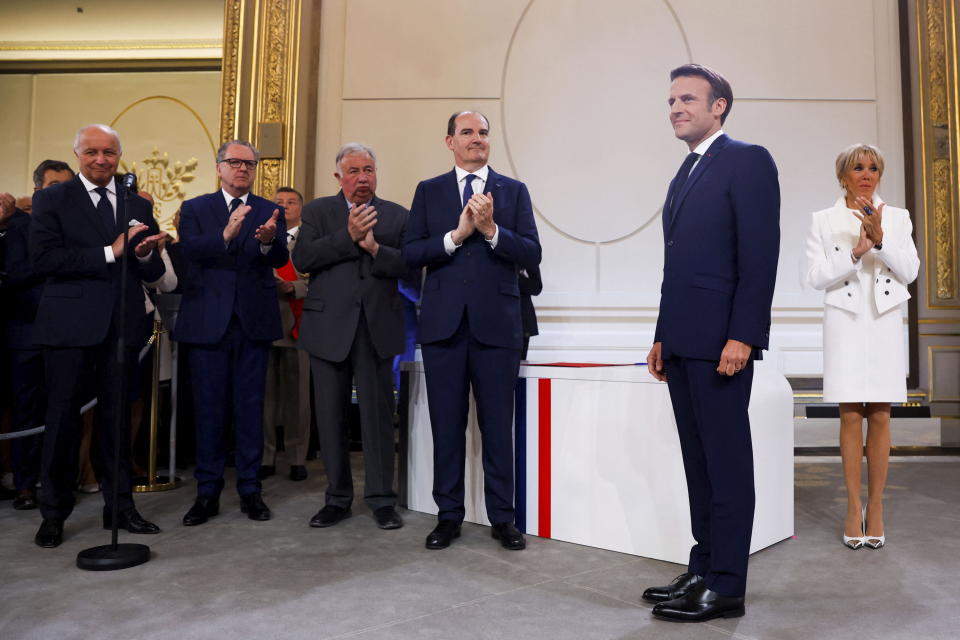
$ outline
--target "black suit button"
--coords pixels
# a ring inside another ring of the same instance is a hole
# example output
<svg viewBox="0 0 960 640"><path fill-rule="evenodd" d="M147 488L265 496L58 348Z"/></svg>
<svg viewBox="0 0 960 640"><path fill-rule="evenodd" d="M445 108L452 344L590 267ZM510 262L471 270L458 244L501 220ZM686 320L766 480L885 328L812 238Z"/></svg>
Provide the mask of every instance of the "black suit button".
<svg viewBox="0 0 960 640"><path fill-rule="evenodd" d="M835 251L839 251L839 247L836 247L835 245Z"/></svg>
<svg viewBox="0 0 960 640"><path fill-rule="evenodd" d="M888 291L883 292L886 294L884 295L889 295L890 292Z"/></svg>
<svg viewBox="0 0 960 640"><path fill-rule="evenodd" d="M471 252L469 251L468 250L466 254L468 257L471 256Z"/></svg>
<svg viewBox="0 0 960 640"><path fill-rule="evenodd" d="M844 285L849 285L849 281L844 281Z"/></svg>
<svg viewBox="0 0 960 640"><path fill-rule="evenodd" d="M667 242L667 246L673 246L674 242L672 240Z"/></svg>
<svg viewBox="0 0 960 640"><path fill-rule="evenodd" d="M848 297L852 297L852 293L849 292L847 293Z"/></svg>
<svg viewBox="0 0 960 640"><path fill-rule="evenodd" d="M887 280L886 278L886 283L890 283L891 281L892 280L888 278Z"/></svg>
<svg viewBox="0 0 960 640"><path fill-rule="evenodd" d="M365 279L365 275L361 274L359 277L361 280L364 279Z"/></svg>
<svg viewBox="0 0 960 640"><path fill-rule="evenodd" d="M878 283L879 283L879 278L875 281Z"/></svg>

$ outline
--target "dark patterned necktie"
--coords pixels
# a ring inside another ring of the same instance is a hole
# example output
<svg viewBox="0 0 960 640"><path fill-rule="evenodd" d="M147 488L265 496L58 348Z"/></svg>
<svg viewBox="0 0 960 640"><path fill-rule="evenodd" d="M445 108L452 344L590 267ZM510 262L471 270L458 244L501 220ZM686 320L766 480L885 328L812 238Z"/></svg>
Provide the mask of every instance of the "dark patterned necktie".
<svg viewBox="0 0 960 640"><path fill-rule="evenodd" d="M229 208L229 212L231 213L235 211L242 203L242 200L238 198L234 198L230 203Z"/></svg>
<svg viewBox="0 0 960 640"><path fill-rule="evenodd" d="M477 178L477 176L472 174L468 174L465 178L465 184L463 193L462 204L464 207L474 193L472 185L473 180Z"/></svg>
<svg viewBox="0 0 960 640"><path fill-rule="evenodd" d="M95 190L100 196L98 203L96 208L102 219L108 232L112 235L116 232L116 222L115 213L111 204L107 196L107 191L106 187L96 187Z"/></svg>

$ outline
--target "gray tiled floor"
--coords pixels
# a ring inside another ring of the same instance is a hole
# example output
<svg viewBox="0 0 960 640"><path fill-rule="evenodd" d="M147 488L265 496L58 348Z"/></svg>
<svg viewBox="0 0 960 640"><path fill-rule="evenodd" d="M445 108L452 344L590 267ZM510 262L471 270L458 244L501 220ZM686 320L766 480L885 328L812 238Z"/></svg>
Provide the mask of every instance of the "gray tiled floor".
<svg viewBox="0 0 960 640"><path fill-rule="evenodd" d="M38 512L16 512L0 502L0 639L90 639L297 638L420 639L446 638L591 639L832 638L864 640L960 637L960 598L956 587L960 556L960 460L896 460L891 467L887 506L888 549L851 551L840 546L839 537L844 500L837 461L799 459L796 468L796 536L752 557L746 617L697 625L674 625L653 620L639 595L646 586L668 581L683 569L676 565L530 537L526 552L507 552L495 544L486 528L468 524L452 549L431 553L421 545L434 520L422 514L404 513L407 525L399 531L378 531L364 505L355 505L355 516L331 529L311 530L305 523L318 507L323 484L318 463L311 463L309 481L297 484L277 476L265 482L265 498L276 516L268 523L253 523L240 514L236 497L225 493L221 515L201 527L183 528L179 521L192 499L192 483L172 492L139 496L140 510L165 530L159 536L123 536L124 541L149 543L154 558L146 565L114 573L86 573L73 567L76 552L110 539L99 527L100 496L84 497L67 525L65 543L56 550L38 550L31 541L39 521Z"/></svg>

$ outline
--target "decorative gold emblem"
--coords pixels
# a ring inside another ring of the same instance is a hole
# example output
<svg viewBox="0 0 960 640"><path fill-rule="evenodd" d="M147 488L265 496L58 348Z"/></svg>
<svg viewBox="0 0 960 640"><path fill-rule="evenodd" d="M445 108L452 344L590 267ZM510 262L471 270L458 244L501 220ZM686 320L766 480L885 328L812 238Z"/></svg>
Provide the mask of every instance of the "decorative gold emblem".
<svg viewBox="0 0 960 640"><path fill-rule="evenodd" d="M173 218L186 196L184 184L194 181L194 173L199 161L194 157L185 162L175 161L171 164L168 154L155 147L150 157L143 159L140 167L135 161L128 167L121 161L121 172L133 172L137 177L138 188L150 194L153 198L153 211L161 230L174 232ZM167 207L162 205L167 202L174 202L175 206Z"/></svg>

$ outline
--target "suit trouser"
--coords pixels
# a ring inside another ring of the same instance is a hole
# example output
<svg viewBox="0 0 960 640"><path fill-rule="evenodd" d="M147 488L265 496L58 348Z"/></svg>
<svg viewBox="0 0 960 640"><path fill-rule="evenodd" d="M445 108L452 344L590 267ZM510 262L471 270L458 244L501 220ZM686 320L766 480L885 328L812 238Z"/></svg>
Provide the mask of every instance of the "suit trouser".
<svg viewBox="0 0 960 640"><path fill-rule="evenodd" d="M100 345L78 348L48 348L45 352L45 361L48 396L41 469L41 490L40 509L43 518L65 520L71 513L75 502L74 491L78 473L78 453L81 428L80 411L86 386L80 383L85 379L94 381L97 402L96 411L98 436L96 440L100 447L102 496L108 509L112 506L114 487L118 490L117 506L121 512L134 507L130 470L129 413L123 387L132 379L137 362L137 348L126 347L125 376L117 365L117 341L111 337ZM117 434L119 438L119 475L113 477L114 453ZM120 417L119 435L115 430L118 412Z"/></svg>
<svg viewBox="0 0 960 640"><path fill-rule="evenodd" d="M263 464L276 465L276 426L284 425L284 445L291 465L304 465L309 446L311 421L310 406L310 364L308 355L298 348L271 346L269 354L265 396Z"/></svg>
<svg viewBox="0 0 960 640"><path fill-rule="evenodd" d="M425 373L434 452L434 499L438 507L438 519L462 521L465 515L464 493L465 450L470 388L473 389L482 444L482 461L484 473L484 495L488 518L494 524L513 522L515 517L514 496L513 415L515 387L519 369L520 349L491 346L479 342L471 335L466 312L456 332L449 339L421 345Z"/></svg>
<svg viewBox="0 0 960 640"><path fill-rule="evenodd" d="M356 379L365 469L364 499L371 509L396 505L397 497L393 487L395 460L393 413L392 357L381 358L374 348L362 310L358 326L348 355L342 362L335 362L312 356L310 358L314 381L314 395L321 457L324 463L328 484L324 504L345 508L352 504L354 493L350 461L349 441L345 412L351 401L352 379Z"/></svg>
<svg viewBox="0 0 960 640"><path fill-rule="evenodd" d="M12 377L12 405L11 416L13 430L27 430L44 425L45 401L46 392L44 381L44 354L40 349L10 349L9 354ZM11 447L14 481L17 490L33 489L39 480L43 440L43 434L12 439Z"/></svg>
<svg viewBox="0 0 960 640"><path fill-rule="evenodd" d="M223 337L217 345L192 345L189 353L196 420L197 460L195 471L198 497L218 497L224 485L223 477L226 460L224 439L226 426L228 401L232 401L232 415L235 432L236 487L240 496L261 492L261 486L257 476L263 452L263 405L265 378L270 342L252 340L246 337L237 317L233 315Z"/></svg>
<svg viewBox="0 0 960 640"><path fill-rule="evenodd" d="M706 587L722 595L734 597L744 596L755 505L752 442L748 412L753 373L753 361L733 377L717 374L718 362L674 357L665 360L665 371L677 424L688 491L692 532L697 543L691 549L688 571L704 576Z"/></svg>

